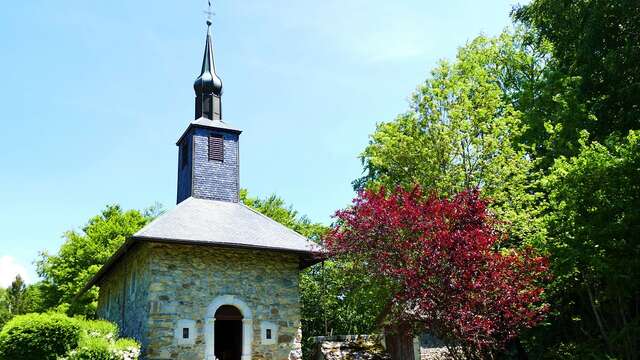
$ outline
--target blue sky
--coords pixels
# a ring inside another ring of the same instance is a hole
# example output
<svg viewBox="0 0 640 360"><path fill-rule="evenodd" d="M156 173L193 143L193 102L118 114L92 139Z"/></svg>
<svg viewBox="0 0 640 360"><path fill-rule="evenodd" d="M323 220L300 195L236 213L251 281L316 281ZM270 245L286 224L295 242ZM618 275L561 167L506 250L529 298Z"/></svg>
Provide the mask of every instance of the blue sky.
<svg viewBox="0 0 640 360"><path fill-rule="evenodd" d="M0 229L0 287L20 271L32 282L36 279L33 262L40 250L56 251L66 230L79 228L108 203L118 203L127 208L144 208L158 202L170 209L175 204L177 160L176 140L193 116L193 82L200 68L205 36L204 13L207 1L54 1L33 0L6 2L0 15L0 114L2 150L0 154ZM407 98L440 58L453 58L457 48L481 33L493 36L509 25L509 11L516 0L469 1L292 0L216 1L213 35L218 72L224 81L223 111L225 120L244 130L241 136L241 186L262 197L275 192L311 219L328 223L333 212L349 203L353 195L350 183L363 171L358 158L377 122L388 121L407 109Z"/></svg>

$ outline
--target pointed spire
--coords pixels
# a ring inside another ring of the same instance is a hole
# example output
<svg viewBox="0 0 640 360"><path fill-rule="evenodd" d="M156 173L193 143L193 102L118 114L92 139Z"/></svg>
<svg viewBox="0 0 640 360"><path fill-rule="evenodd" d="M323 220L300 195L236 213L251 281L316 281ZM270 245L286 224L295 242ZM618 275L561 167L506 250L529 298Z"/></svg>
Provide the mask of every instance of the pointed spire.
<svg viewBox="0 0 640 360"><path fill-rule="evenodd" d="M214 94L220 96L222 93L222 81L216 73L215 68L211 33L210 29L212 24L210 20L207 20L207 32L206 41L202 64L201 73L194 83L194 89L196 93L207 94Z"/></svg>
<svg viewBox="0 0 640 360"><path fill-rule="evenodd" d="M201 73L195 81L194 86L196 97L196 104L195 115L196 119L203 117L213 120L221 120L221 107L222 81L218 75L216 74L212 41L211 30L210 30L212 22L209 18L207 21L207 32L205 48L202 65Z"/></svg>

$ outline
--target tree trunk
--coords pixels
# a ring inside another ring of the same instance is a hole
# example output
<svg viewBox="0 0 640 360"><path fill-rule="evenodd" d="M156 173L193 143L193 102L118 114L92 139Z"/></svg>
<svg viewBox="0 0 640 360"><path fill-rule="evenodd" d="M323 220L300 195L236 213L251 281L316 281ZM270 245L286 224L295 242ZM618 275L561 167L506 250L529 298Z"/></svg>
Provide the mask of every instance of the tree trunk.
<svg viewBox="0 0 640 360"><path fill-rule="evenodd" d="M387 350L392 360L414 360L413 337L409 326L403 325L390 325L385 328L385 341Z"/></svg>

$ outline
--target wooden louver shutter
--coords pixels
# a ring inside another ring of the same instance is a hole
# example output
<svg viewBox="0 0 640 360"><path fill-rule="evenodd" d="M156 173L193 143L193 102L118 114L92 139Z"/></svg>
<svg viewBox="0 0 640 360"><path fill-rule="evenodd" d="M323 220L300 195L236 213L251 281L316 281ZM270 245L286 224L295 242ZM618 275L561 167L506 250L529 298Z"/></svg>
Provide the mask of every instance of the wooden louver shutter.
<svg viewBox="0 0 640 360"><path fill-rule="evenodd" d="M224 157L224 152L223 137L220 135L211 135L208 139L208 156L209 160L219 161L223 161Z"/></svg>

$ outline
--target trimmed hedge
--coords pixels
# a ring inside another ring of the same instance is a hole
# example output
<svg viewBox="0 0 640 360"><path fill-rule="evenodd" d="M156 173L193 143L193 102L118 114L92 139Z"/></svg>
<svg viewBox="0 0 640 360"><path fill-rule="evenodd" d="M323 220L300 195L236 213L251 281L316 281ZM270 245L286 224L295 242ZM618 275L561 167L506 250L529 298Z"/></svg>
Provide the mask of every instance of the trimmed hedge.
<svg viewBox="0 0 640 360"><path fill-rule="evenodd" d="M55 360L58 356L63 356L70 350L76 347L81 335L81 326L77 321L62 314L28 314L15 317L6 324L0 333L0 359L7 360Z"/></svg>
<svg viewBox="0 0 640 360"><path fill-rule="evenodd" d="M0 332L0 360L134 360L138 359L140 352L140 345L133 339L117 339L118 329L116 325L107 321L74 319L61 314L50 313L52 314L31 314L14 317Z"/></svg>

